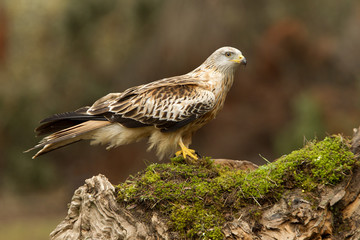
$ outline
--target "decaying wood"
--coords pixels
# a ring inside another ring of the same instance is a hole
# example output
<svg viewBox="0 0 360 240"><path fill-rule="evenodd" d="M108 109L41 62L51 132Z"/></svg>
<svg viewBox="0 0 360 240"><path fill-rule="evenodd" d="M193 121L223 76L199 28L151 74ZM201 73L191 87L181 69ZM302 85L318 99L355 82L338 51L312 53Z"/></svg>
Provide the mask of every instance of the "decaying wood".
<svg viewBox="0 0 360 240"><path fill-rule="evenodd" d="M276 204L256 208L261 211L261 216L257 218L251 215L249 209L244 208L237 219L229 218L222 228L226 239L241 239L245 240L256 239L268 240L279 239L316 239L360 239L360 169L355 167L350 180L344 181L333 188L324 186L320 191L319 203L316 207L299 188L286 193ZM131 206L121 207L117 204L115 190L112 184L102 174L86 180L84 185L76 190L70 204L67 216L50 235L52 239L178 239L178 234L169 231L166 220L162 219L160 214L153 210L150 214ZM252 169L257 167L248 162L234 162L221 159L216 163L241 168L248 166ZM360 151L360 129L355 132L352 144L352 151L358 155Z"/></svg>
<svg viewBox="0 0 360 240"><path fill-rule="evenodd" d="M67 239L156 239L156 236L164 235L167 230L166 226L155 213L149 222L143 221L141 214L131 213L126 209L118 207L115 196L115 190L113 186L106 177L101 174L86 180L84 185L76 190L72 198L69 208L67 217L62 221L50 235L51 239L56 239L60 240Z"/></svg>

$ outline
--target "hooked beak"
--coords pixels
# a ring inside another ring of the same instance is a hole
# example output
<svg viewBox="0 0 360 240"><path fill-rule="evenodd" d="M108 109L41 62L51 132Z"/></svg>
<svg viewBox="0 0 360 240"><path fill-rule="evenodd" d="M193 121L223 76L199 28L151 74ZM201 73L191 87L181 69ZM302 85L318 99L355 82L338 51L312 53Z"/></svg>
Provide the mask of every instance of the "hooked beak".
<svg viewBox="0 0 360 240"><path fill-rule="evenodd" d="M240 56L236 59L231 60L231 61L244 65L248 64L247 63L247 61L245 57L241 55L238 55Z"/></svg>

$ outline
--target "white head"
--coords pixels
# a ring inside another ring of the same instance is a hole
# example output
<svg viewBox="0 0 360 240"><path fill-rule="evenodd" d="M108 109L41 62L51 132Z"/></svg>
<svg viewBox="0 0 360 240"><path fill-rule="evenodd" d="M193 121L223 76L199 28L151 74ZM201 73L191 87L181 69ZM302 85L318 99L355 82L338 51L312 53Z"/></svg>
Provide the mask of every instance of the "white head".
<svg viewBox="0 0 360 240"><path fill-rule="evenodd" d="M247 62L245 58L239 50L235 48L231 47L223 47L218 49L215 52L209 56L203 64L210 68L214 68L220 71L226 72L230 70L235 70L237 66L241 64L246 65Z"/></svg>

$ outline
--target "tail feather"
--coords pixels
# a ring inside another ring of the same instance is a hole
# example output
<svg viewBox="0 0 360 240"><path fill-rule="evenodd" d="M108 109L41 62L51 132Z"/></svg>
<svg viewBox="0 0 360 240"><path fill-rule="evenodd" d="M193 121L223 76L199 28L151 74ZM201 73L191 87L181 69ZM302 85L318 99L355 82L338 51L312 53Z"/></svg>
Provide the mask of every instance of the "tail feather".
<svg viewBox="0 0 360 240"><path fill-rule="evenodd" d="M54 133L81 123L85 121L69 120L63 119L65 120L59 120L55 122L49 122L41 124L38 128L35 129L35 132L37 136L45 135Z"/></svg>
<svg viewBox="0 0 360 240"><path fill-rule="evenodd" d="M24 152L28 152L38 148L43 148L32 157L34 158L48 152L67 145L74 143L83 139L90 139L92 136L92 132L95 130L111 124L110 122L106 121L95 121L91 120L91 121L82 122L82 123L57 131L42 139L39 144L28 150Z"/></svg>
<svg viewBox="0 0 360 240"><path fill-rule="evenodd" d="M51 134L63 129L77 125L87 121L93 120L96 121L107 121L107 118L103 115L92 115L86 114L88 107L84 107L73 112L68 112L57 114L55 114L49 117L44 119L40 122L41 124L40 126L35 129L35 131L38 136L40 135Z"/></svg>

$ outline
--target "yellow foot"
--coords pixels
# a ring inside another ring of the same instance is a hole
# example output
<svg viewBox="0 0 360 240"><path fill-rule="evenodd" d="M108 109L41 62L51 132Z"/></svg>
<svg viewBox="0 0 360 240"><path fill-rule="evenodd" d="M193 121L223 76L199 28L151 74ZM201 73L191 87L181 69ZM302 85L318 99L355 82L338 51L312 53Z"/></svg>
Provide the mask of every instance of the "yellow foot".
<svg viewBox="0 0 360 240"><path fill-rule="evenodd" d="M178 156L183 155L183 156L185 160L187 156L188 156L195 160L198 160L198 158L195 152L195 150L191 149L186 148L188 149L184 150L181 150L176 152L175 155Z"/></svg>
<svg viewBox="0 0 360 240"><path fill-rule="evenodd" d="M175 155L178 156L182 155L184 158L185 160L187 157L188 156L195 160L198 160L198 158L195 152L195 150L187 148L183 143L182 140L180 140L179 145L181 148L181 150L176 152Z"/></svg>

